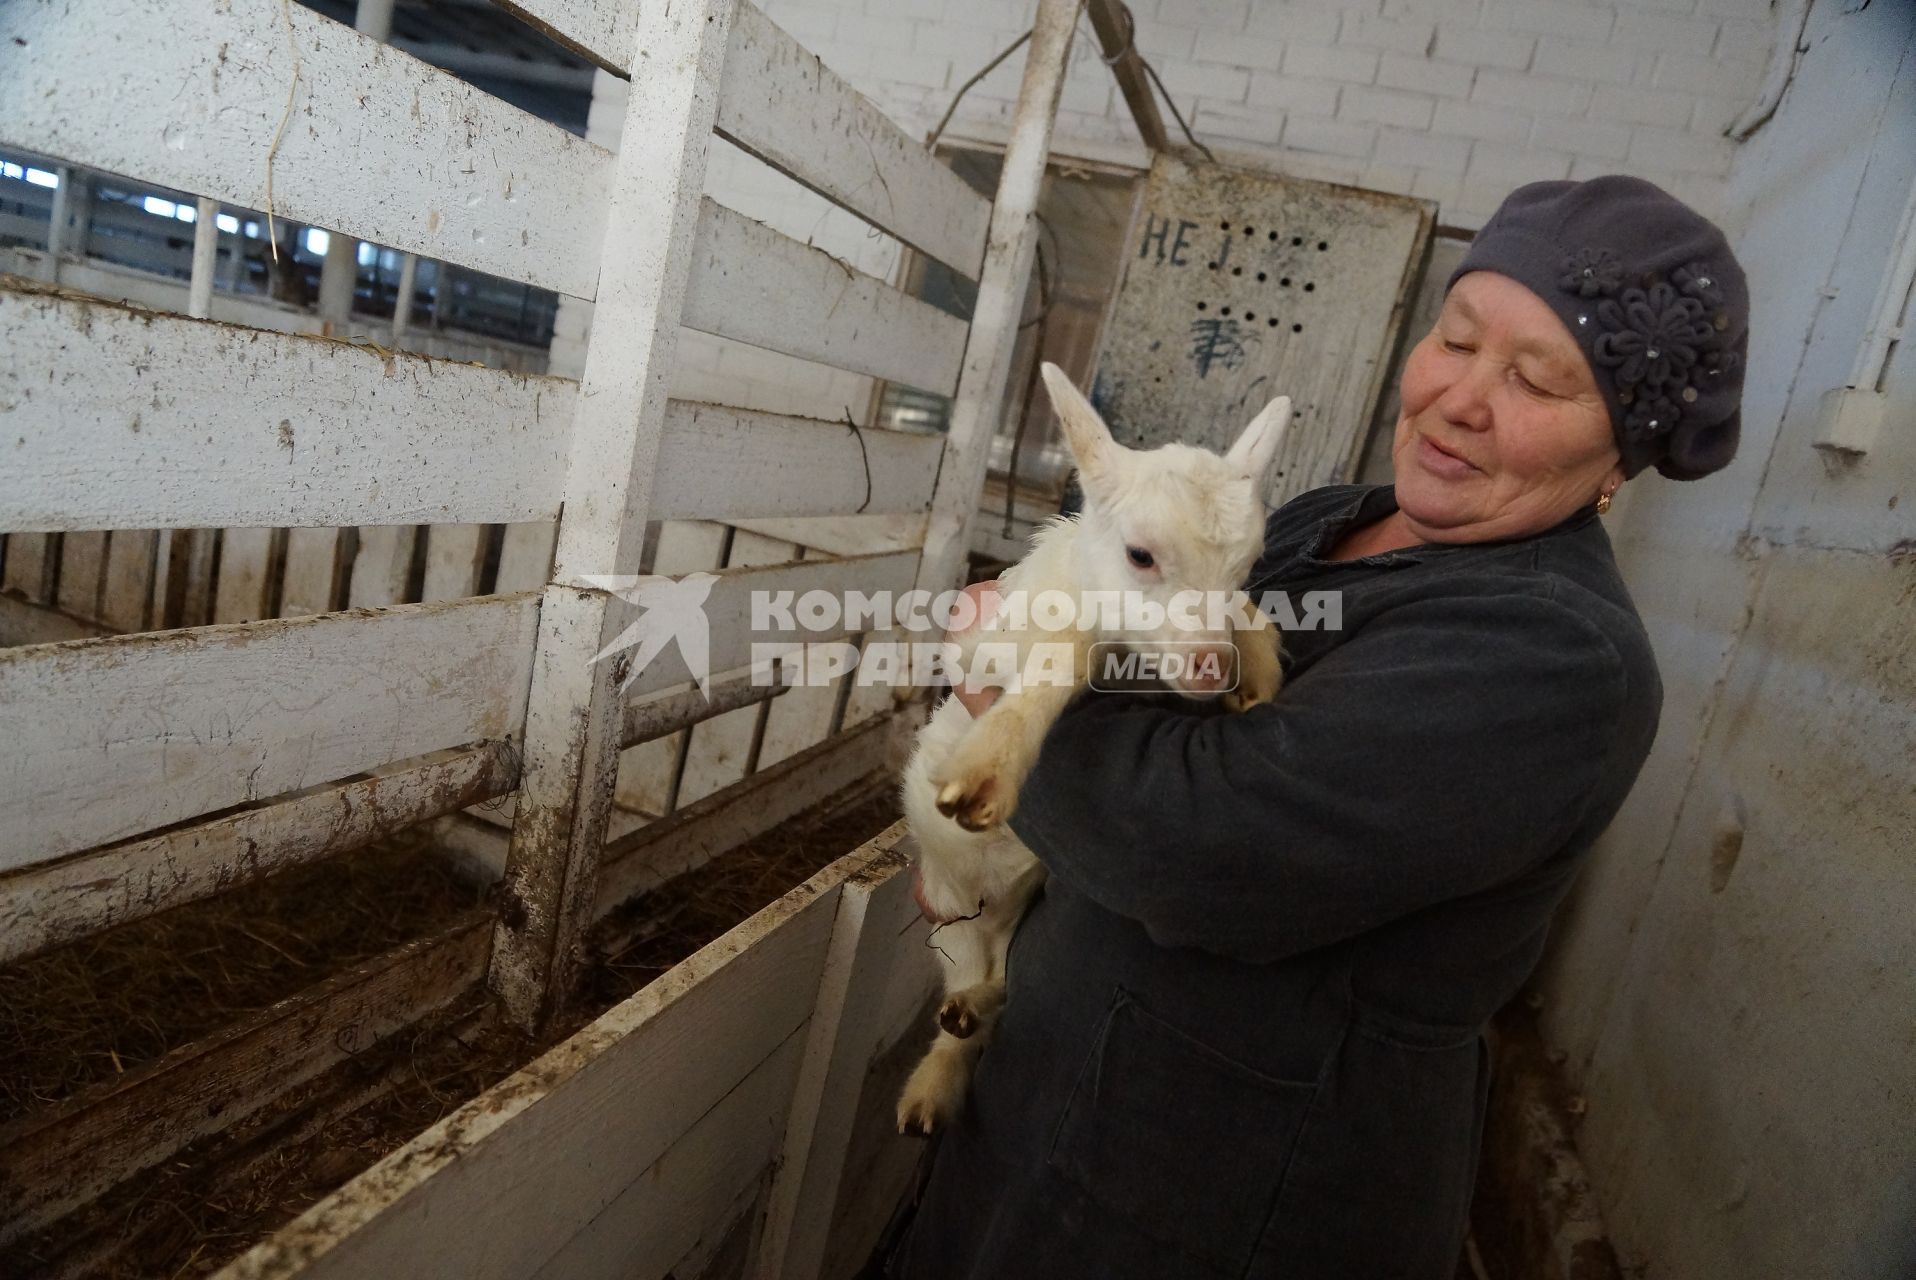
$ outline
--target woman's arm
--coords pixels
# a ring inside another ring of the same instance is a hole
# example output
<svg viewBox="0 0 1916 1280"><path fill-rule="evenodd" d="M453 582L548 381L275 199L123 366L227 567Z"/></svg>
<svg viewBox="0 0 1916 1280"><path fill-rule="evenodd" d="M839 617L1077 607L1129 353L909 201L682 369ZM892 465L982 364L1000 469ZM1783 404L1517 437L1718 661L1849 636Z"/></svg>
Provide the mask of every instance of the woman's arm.
<svg viewBox="0 0 1916 1280"><path fill-rule="evenodd" d="M1012 826L1054 875L1114 912L1136 919L1163 945L1197 947L1249 960L1269 960L1328 944L1430 905L1488 887L1549 855L1584 818L1629 693L1617 651L1594 625L1560 604L1538 596L1501 594L1425 600L1390 611L1283 689L1276 702L1238 716L1193 715L1162 700L1089 693L1056 724L1025 787Z"/></svg>

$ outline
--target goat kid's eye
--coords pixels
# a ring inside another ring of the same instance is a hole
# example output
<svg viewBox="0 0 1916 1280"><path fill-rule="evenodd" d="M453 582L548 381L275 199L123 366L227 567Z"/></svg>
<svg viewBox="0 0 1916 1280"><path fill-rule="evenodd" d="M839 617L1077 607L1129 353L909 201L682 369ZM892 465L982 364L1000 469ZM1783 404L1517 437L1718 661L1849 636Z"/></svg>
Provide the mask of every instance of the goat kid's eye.
<svg viewBox="0 0 1916 1280"><path fill-rule="evenodd" d="M1149 570L1154 567L1156 563L1154 556L1150 551L1139 547L1127 546L1127 555L1130 561L1136 568Z"/></svg>

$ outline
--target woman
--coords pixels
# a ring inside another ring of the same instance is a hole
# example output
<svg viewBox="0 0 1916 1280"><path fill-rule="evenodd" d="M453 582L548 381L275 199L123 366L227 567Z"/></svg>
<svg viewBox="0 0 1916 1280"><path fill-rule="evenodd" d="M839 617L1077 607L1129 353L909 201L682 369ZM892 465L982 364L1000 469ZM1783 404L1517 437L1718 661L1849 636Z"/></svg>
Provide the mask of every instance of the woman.
<svg viewBox="0 0 1916 1280"><path fill-rule="evenodd" d="M1522 187L1484 227L1452 280L1440 321L1407 357L1393 451L1395 487L1335 486L1304 495L1273 515L1252 590L1340 592L1342 628L1287 635L1288 682L1276 703L1233 717L1116 695L1084 697L1054 728L1011 825L1051 871L1011 950L1009 1001L962 1118L943 1140L910 1232L890 1256L889 1274L909 1280L1234 1277L1442 1280L1458 1260L1480 1138L1488 1067L1481 1030L1540 957L1549 917L1632 785L1654 737L1661 697L1655 662L1599 521L1620 483L1646 468L1692 480L1726 465L1736 449L1747 299L1742 273L1717 228L1651 184L1615 177Z"/></svg>

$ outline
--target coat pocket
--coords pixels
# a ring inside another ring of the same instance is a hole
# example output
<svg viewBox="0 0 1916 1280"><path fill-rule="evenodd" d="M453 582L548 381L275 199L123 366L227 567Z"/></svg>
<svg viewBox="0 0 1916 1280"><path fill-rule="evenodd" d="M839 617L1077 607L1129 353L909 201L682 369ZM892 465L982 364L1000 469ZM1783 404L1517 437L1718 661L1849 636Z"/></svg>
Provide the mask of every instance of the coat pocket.
<svg viewBox="0 0 1916 1280"><path fill-rule="evenodd" d="M1316 1083L1278 1080L1240 1063L1163 1021L1121 989L1068 1099L1049 1154L1049 1163L1088 1195L1142 1233L1231 1274L1240 1273L1250 1260L1278 1192L1297 1135L1316 1092Z"/></svg>

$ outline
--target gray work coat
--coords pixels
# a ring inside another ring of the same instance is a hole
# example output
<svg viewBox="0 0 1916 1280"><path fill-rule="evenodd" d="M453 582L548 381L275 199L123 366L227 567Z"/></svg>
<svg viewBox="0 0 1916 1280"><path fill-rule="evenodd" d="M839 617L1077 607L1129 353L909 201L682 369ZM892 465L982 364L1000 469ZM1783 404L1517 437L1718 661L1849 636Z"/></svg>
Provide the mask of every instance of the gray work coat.
<svg viewBox="0 0 1916 1280"><path fill-rule="evenodd" d="M1341 533L1395 510L1390 487L1337 486L1302 495L1271 517L1253 588L1285 590L1301 616L1304 591L1340 592L1341 627L1286 633L1287 683L1275 703L1232 717L1159 696L1089 694L1053 728L1011 825L1051 872L1011 946L1008 1003L961 1120L942 1140L915 1218L884 1264L897 1280L1173 1280L1178 1277L1255 1277L1273 1280L1447 1280L1459 1254L1481 1133L1488 1068L1481 1030L1539 959L1548 922L1589 849L1624 800L1651 746L1662 698L1654 658L1593 509L1533 538L1488 545L1420 547L1342 563L1325 559Z"/></svg>

